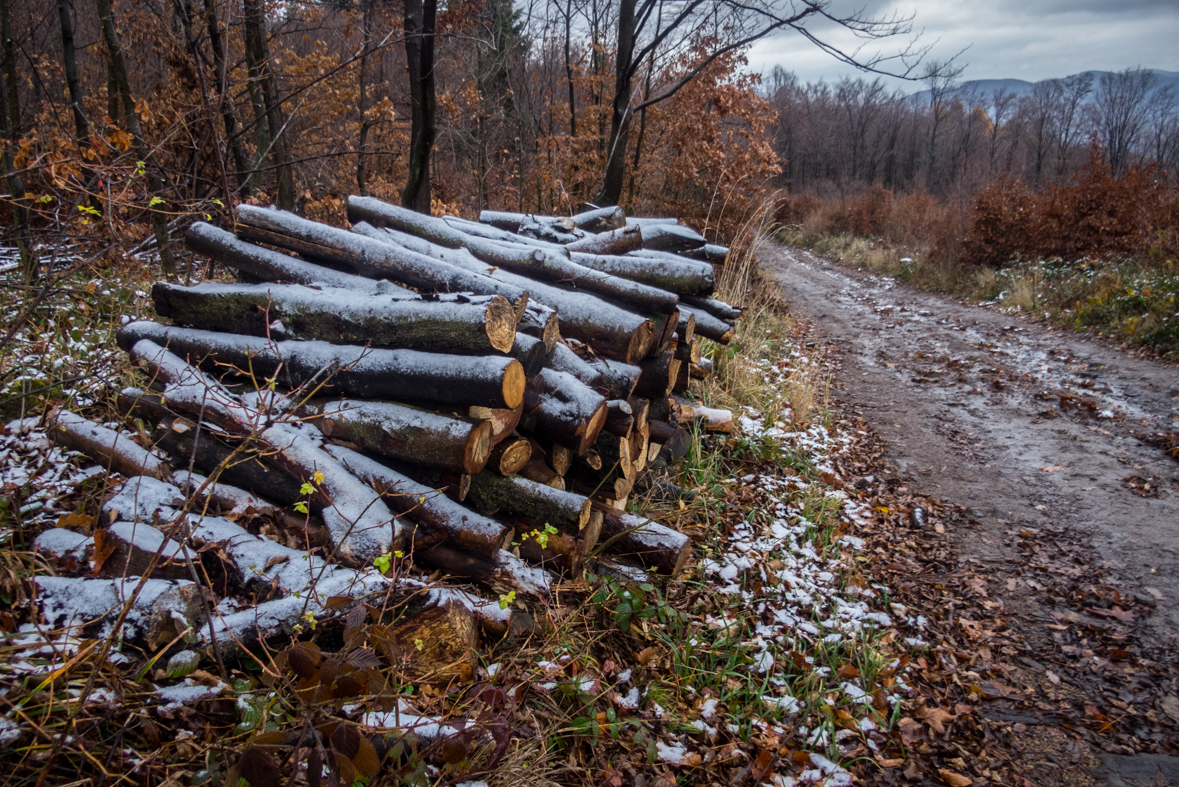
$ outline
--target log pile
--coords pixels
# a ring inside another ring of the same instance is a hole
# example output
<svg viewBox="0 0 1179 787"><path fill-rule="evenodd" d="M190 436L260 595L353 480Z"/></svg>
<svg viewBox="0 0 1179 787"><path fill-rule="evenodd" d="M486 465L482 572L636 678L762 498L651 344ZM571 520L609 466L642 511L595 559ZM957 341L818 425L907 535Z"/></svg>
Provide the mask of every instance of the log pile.
<svg viewBox="0 0 1179 787"><path fill-rule="evenodd" d="M126 389L119 408L155 429L138 442L64 412L56 421L56 438L132 478L106 510L90 545L46 540L46 553L88 554L112 582L134 573L175 584L207 575L221 590L250 593L256 606L221 614L203 629L219 646L285 631L386 590L390 555L480 585L493 595L544 598L555 575L577 576L585 565L642 576L677 574L692 552L690 538L625 510L635 486L672 496L683 493L671 482L650 480L651 468L667 466L690 448L692 429L731 431L731 413L698 407L681 396L690 381L711 374L701 341L729 342L740 309L713 299L713 267L727 252L673 219L632 219L609 207L563 218L484 212L479 223L425 216L363 196L348 201L349 231L276 210L242 205L234 233L198 222L185 234L189 249L237 272L240 283L187 286L160 282L151 291L157 312L172 323L133 322L120 329L118 341L151 380L144 389ZM452 592L414 609L461 607L497 636L518 625L496 600ZM438 612L430 626L455 616ZM209 614L190 603L193 617Z"/></svg>

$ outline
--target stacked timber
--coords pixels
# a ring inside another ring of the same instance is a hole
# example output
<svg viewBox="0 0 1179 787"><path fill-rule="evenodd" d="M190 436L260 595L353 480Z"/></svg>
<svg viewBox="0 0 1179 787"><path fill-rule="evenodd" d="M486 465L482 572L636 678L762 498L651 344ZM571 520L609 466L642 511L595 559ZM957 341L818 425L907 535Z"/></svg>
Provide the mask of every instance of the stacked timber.
<svg viewBox="0 0 1179 787"><path fill-rule="evenodd" d="M348 201L349 231L272 209L241 206L235 233L198 222L186 232L189 249L237 272L239 283L155 284L155 311L172 324L139 320L122 327L117 339L149 379L143 389L125 389L118 402L125 413L155 426L149 440L132 440L63 412L57 420L57 438L134 480L134 494L108 508L102 547L114 579L131 572L172 583L193 575L193 556L220 585L265 598L238 631L223 614L204 628L235 641L294 628L309 613L289 600L312 591L314 616L352 605L388 588L389 556L403 557L426 570L471 581L494 594L544 598L554 575L576 576L593 555L641 576L678 573L691 553L690 538L626 510L628 498L652 466L666 467L690 448L693 432L732 430L731 413L699 407L682 396L691 381L711 374L703 342L728 343L741 310L713 299L713 266L726 252L675 220L631 219L612 206L561 218L484 211L480 223L422 215L364 196ZM515 625L489 600L463 594L435 602L461 608L498 634Z"/></svg>

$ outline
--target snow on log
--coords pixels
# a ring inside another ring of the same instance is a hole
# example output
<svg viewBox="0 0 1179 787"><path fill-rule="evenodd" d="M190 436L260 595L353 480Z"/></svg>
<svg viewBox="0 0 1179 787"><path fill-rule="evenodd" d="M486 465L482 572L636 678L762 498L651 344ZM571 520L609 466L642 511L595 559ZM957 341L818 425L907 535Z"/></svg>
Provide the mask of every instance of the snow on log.
<svg viewBox="0 0 1179 787"><path fill-rule="evenodd" d="M567 343L559 343L554 347L552 352L546 360L546 366L554 370L570 374L585 384L593 388L597 386L601 375L599 371L584 360Z"/></svg>
<svg viewBox="0 0 1179 787"><path fill-rule="evenodd" d="M599 255L622 255L642 247L642 237L640 231L636 228L622 228L596 234L592 234L567 244L565 248L571 253L575 252Z"/></svg>
<svg viewBox="0 0 1179 787"><path fill-rule="evenodd" d="M414 551L414 559L451 575L472 580L488 588L494 593L503 594L514 591L519 595L534 599L547 600L551 594L551 579L543 569L532 568L509 552L502 550L490 558L463 552L440 544Z"/></svg>
<svg viewBox="0 0 1179 787"><path fill-rule="evenodd" d="M241 240L231 233L204 222L195 222L185 233L185 245L192 251L262 281L284 282L312 286L323 286L351 290L368 295L417 300L418 294L384 280L376 280L345 273Z"/></svg>
<svg viewBox="0 0 1179 787"><path fill-rule="evenodd" d="M554 489L545 485L517 477L505 477L487 471L472 477L470 497L475 506L490 516L499 513L516 518L534 527L543 528L547 523L559 531L579 536L590 520L591 506L586 497Z"/></svg>
<svg viewBox="0 0 1179 787"><path fill-rule="evenodd" d="M691 554L693 543L689 537L647 518L611 509L597 503L594 510L603 513L601 543L608 553L635 558L643 565L671 576L677 575L686 563Z"/></svg>
<svg viewBox="0 0 1179 787"><path fill-rule="evenodd" d="M527 381L524 397L524 413L520 422L526 431L540 434L569 448L579 455L584 453L603 426L606 415L606 398L570 375L550 369L546 369Z"/></svg>
<svg viewBox="0 0 1179 787"><path fill-rule="evenodd" d="M526 377L533 377L545 367L550 351L546 349L544 341L524 333L516 333L514 340L508 352L510 356L519 361Z"/></svg>
<svg viewBox="0 0 1179 787"><path fill-rule="evenodd" d="M289 284L233 284L207 283L189 287L159 281L151 290L157 312L182 324L204 329L282 339L306 339L463 354L507 353L512 347L518 321L511 303L501 296L481 297L468 303L394 299L335 288L313 288Z"/></svg>
<svg viewBox="0 0 1179 787"><path fill-rule="evenodd" d="M709 295L715 287L713 271L710 265L670 255L658 258L639 256L634 252L625 256L571 252L572 261L582 266L640 283L647 284L678 295Z"/></svg>
<svg viewBox="0 0 1179 787"><path fill-rule="evenodd" d="M706 311L721 320L734 321L741 317L743 309L712 298L697 296L684 296L680 299L693 309Z"/></svg>
<svg viewBox="0 0 1179 787"><path fill-rule="evenodd" d="M651 250L671 252L683 252L702 247L707 243L705 237L685 226L677 224L654 223L656 224L643 224L639 226L643 248Z"/></svg>
<svg viewBox="0 0 1179 787"><path fill-rule="evenodd" d="M685 256L707 262L717 264L725 264L729 251L729 247L715 244L705 244L704 246L682 252Z"/></svg>
<svg viewBox="0 0 1179 787"><path fill-rule="evenodd" d="M186 628L200 626L203 619L200 589L192 581L149 579L131 578L74 578L39 576L33 579L37 589L36 602L48 628L79 628L87 638L103 639L111 635L123 608L131 603L121 634L124 640L158 647L164 645Z"/></svg>
<svg viewBox="0 0 1179 787"><path fill-rule="evenodd" d="M124 349L146 338L212 368L230 366L260 381L276 376L291 388L323 377L325 370L335 369L328 383L333 393L374 399L426 399L459 404L514 408L522 402L525 377L520 363L509 357L472 357L407 350L372 349L353 345L334 345L318 341L293 341L271 342L264 338L166 326L141 320L122 327L117 336Z"/></svg>
<svg viewBox="0 0 1179 787"><path fill-rule="evenodd" d="M592 208L569 217L570 222L576 227L591 232L605 232L627 226L624 210L617 206L609 206L598 208Z"/></svg>
<svg viewBox="0 0 1179 787"><path fill-rule="evenodd" d="M491 425L485 422L473 423L392 403L368 401L345 401L316 398L308 401L300 410L301 414L314 416L306 419L329 437L353 443L369 451L404 461L469 474L481 472L491 452Z"/></svg>
<svg viewBox="0 0 1179 787"><path fill-rule="evenodd" d="M588 364L598 372L599 377L595 385L599 390L604 390L609 397L615 399L625 399L631 396L642 372L641 367L632 364L599 357L585 360Z"/></svg>
<svg viewBox="0 0 1179 787"><path fill-rule="evenodd" d="M173 470L166 462L132 441L130 435L92 422L73 413L63 410L58 413L49 430L49 436L58 445L84 454L101 464L109 470L126 476L149 475L160 478L168 478Z"/></svg>
<svg viewBox="0 0 1179 787"><path fill-rule="evenodd" d="M468 552L493 557L513 539L512 529L468 509L439 493L437 489L417 482L379 462L351 449L335 445L327 445L325 450L365 483L380 493L388 506L406 516L431 531L444 533L452 545Z"/></svg>
<svg viewBox="0 0 1179 787"><path fill-rule="evenodd" d="M732 323L721 319L704 310L682 304L680 310L681 328L686 328L685 323L689 317L695 317L694 333L722 344L727 344L732 338L734 327Z"/></svg>

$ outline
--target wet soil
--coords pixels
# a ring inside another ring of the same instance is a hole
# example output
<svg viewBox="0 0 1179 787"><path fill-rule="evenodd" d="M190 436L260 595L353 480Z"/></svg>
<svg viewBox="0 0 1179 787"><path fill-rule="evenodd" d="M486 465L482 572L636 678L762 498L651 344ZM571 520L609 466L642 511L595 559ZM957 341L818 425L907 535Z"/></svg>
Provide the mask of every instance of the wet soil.
<svg viewBox="0 0 1179 787"><path fill-rule="evenodd" d="M788 307L810 326L812 338L839 362L834 396L866 421L883 443L882 482L947 502L963 514L943 536L953 545L959 574L966 570L983 578L985 603L1013 627L1007 671L1030 686L1037 702L994 702L979 713L1006 727L1037 784L1178 784L1179 762L1173 755L1179 628L1179 462L1140 437L1179 432L1179 368L1130 354L1102 340L1045 326L1025 318L924 293L894 280L834 264L804 250L778 247L761 258L765 274L779 283ZM1106 710L1136 723L1122 726L1104 721ZM1101 715L1096 734L1083 736L1076 732ZM1086 717L1071 723L1069 708Z"/></svg>

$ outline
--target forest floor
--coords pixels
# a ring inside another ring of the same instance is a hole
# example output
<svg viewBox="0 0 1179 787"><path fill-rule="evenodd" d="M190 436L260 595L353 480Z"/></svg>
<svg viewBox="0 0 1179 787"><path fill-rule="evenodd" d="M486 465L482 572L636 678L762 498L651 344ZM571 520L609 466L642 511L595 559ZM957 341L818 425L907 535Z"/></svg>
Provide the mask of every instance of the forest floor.
<svg viewBox="0 0 1179 787"><path fill-rule="evenodd" d="M899 548L893 590L924 601L938 666L919 687L936 708L955 708L953 729L912 729L914 750L952 748L973 741L1004 767L1004 782L1044 785L1179 785L1179 668L1174 657L1179 618L1179 367L1134 356L1103 342L996 309L976 307L919 291L890 278L837 265L804 250L779 246L760 255L765 275L779 282L793 318L805 326L833 373L843 413L861 417L880 440L880 473L856 483L886 498L907 500L907 517L894 517L891 537ZM971 712L965 699L981 699Z"/></svg>

